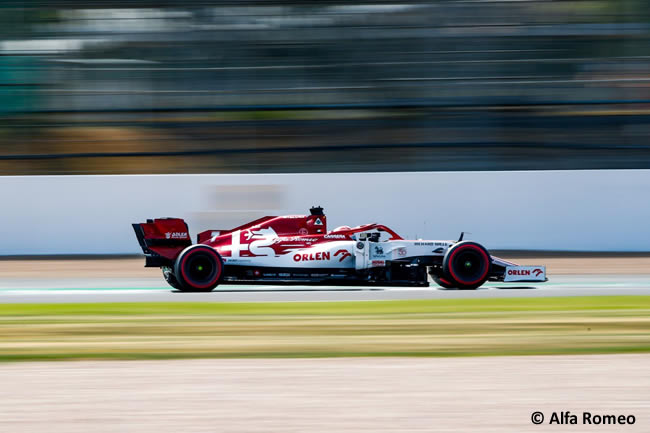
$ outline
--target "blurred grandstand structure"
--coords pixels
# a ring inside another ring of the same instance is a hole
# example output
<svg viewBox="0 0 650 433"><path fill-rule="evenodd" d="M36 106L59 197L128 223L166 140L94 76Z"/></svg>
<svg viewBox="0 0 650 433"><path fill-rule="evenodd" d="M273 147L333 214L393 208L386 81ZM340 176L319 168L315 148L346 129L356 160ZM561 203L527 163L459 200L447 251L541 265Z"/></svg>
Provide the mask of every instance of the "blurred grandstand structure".
<svg viewBox="0 0 650 433"><path fill-rule="evenodd" d="M650 5L645 0L417 1L406 2L360 1L144 1L8 0L0 8L0 174L225 173L274 172L650 168Z"/></svg>

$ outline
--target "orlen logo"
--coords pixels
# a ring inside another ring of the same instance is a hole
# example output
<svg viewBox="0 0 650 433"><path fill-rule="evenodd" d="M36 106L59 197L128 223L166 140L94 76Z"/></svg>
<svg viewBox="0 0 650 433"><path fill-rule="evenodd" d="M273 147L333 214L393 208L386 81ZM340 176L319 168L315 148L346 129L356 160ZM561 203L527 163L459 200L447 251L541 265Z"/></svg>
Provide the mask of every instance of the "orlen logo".
<svg viewBox="0 0 650 433"><path fill-rule="evenodd" d="M348 257L351 257L351 253L348 251L344 249L339 249L334 255L335 257L341 254L341 256L339 260L339 262L341 262Z"/></svg>
<svg viewBox="0 0 650 433"><path fill-rule="evenodd" d="M294 261L298 262L301 261L315 261L330 260L330 252L318 252L314 253L309 253L295 254L293 257Z"/></svg>
<svg viewBox="0 0 650 433"><path fill-rule="evenodd" d="M165 235L166 239L184 239L188 236L186 232L166 232Z"/></svg>
<svg viewBox="0 0 650 433"><path fill-rule="evenodd" d="M508 275L525 276L530 276L532 272L535 276L540 276L543 272L541 269L537 268L533 270L522 270L512 269L508 270Z"/></svg>

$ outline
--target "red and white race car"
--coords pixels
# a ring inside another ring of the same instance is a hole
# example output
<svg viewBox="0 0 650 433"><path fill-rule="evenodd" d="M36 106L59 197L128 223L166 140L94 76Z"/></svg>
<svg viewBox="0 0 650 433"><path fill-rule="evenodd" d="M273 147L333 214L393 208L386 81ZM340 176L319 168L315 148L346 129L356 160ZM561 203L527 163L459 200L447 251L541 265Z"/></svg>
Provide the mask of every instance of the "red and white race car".
<svg viewBox="0 0 650 433"><path fill-rule="evenodd" d="M522 266L491 256L487 249L475 242L462 240L454 241L428 240L405 240L388 227L380 224L367 224L352 228L344 226L328 231L322 207L312 207L309 215L267 216L229 230L210 230L199 233L196 245L192 243L187 225L184 220L176 218L163 218L132 225L146 258L145 267L161 267L166 281L174 288L184 291L210 291L220 284L249 282L386 285L429 286L427 274L439 285L446 288L475 289L487 281L526 282L546 282L545 266Z"/></svg>

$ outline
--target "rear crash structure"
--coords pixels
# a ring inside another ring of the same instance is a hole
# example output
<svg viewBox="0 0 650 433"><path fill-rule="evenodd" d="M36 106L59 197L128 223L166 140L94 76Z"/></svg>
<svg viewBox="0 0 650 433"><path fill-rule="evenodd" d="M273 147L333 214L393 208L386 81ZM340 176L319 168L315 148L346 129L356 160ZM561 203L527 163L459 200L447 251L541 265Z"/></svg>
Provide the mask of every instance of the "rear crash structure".
<svg viewBox="0 0 650 433"><path fill-rule="evenodd" d="M192 243L187 224L180 218L151 219L144 223L133 224L137 239L145 255L145 267L161 267L165 280L173 287L182 291L211 291L220 284L237 283L310 284L429 286L429 277L443 288L476 289L487 281L520 282L546 282L545 266L521 266L492 256L487 249L478 243L460 239L456 241L428 240L406 240L384 225L372 223L354 227L342 226L328 232L326 218L321 207L312 207L309 215L267 216L232 229L203 231L197 235L197 243Z"/></svg>

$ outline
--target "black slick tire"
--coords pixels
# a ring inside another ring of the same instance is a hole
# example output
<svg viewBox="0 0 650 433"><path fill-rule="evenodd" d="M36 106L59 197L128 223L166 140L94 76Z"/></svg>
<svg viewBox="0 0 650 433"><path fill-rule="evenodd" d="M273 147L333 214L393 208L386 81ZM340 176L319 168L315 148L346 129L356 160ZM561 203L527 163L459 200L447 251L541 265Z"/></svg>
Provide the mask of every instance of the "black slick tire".
<svg viewBox="0 0 650 433"><path fill-rule="evenodd" d="M478 288L487 281L490 273L492 259L488 251L481 245L475 242L469 241L464 241L453 245L447 251L443 260L443 268L444 279L448 281L455 287L459 289L470 290Z"/></svg>
<svg viewBox="0 0 650 433"><path fill-rule="evenodd" d="M213 290L219 283L223 274L224 265L220 255L215 249L207 245L199 244L195 244L184 249L177 258L174 267L174 275L179 285L179 290L189 292L208 292Z"/></svg>

